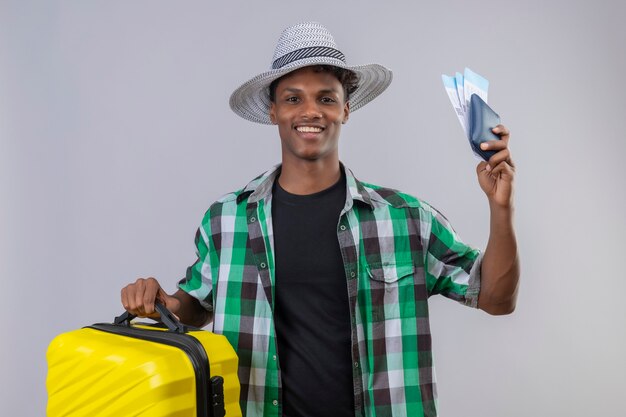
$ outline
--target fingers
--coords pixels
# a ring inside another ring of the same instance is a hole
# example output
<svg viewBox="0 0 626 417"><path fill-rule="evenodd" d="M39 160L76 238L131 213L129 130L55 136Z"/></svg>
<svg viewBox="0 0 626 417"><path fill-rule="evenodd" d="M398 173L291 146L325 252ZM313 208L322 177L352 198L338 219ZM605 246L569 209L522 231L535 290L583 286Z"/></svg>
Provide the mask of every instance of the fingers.
<svg viewBox="0 0 626 417"><path fill-rule="evenodd" d="M501 176L501 174L509 174L512 180L515 174L515 168L507 149L494 155L488 162L482 161L476 166L477 174L489 176L493 178L497 178Z"/></svg>
<svg viewBox="0 0 626 417"><path fill-rule="evenodd" d="M501 138L498 140L493 140L487 141L481 144L481 149L486 150L491 150L498 151L507 148L510 136L510 132L506 126L500 124L495 127L492 130L492 132Z"/></svg>
<svg viewBox="0 0 626 417"><path fill-rule="evenodd" d="M140 278L134 283L128 285L121 290L121 300L124 308L132 314L141 317L158 317L158 313L155 312L154 304L159 292L163 292L157 280L151 277L146 279Z"/></svg>
<svg viewBox="0 0 626 417"><path fill-rule="evenodd" d="M121 301L123 306L125 310L133 314L128 297L128 289L127 291L128 286L124 287L121 291Z"/></svg>
<svg viewBox="0 0 626 417"><path fill-rule="evenodd" d="M492 132L501 137L501 140L505 140L507 143L510 135L510 133L509 129L505 126L501 124L498 125L492 129Z"/></svg>
<svg viewBox="0 0 626 417"><path fill-rule="evenodd" d="M489 161L482 161L477 165L476 170L478 174L486 174L494 177L498 177L502 173L510 174L513 178L515 171L515 166L510 156L510 150L506 149L497 153L490 158Z"/></svg>
<svg viewBox="0 0 626 417"><path fill-rule="evenodd" d="M155 278L148 278L146 281L145 289L143 297L143 301L144 311L146 315L151 315L156 311L154 306L158 291L161 288Z"/></svg>
<svg viewBox="0 0 626 417"><path fill-rule="evenodd" d="M513 166L506 162L502 162L504 163L500 163L490 170L490 174L495 177L499 177L503 174L507 174L512 178L514 177L515 171L514 166Z"/></svg>
<svg viewBox="0 0 626 417"><path fill-rule="evenodd" d="M511 157L511 153L508 147L508 144L510 136L510 132L506 126L500 124L491 130L500 137L500 140L495 140L487 141L481 144L481 149L496 152L489 160L488 165L484 168L488 171L491 171L504 161L509 165L514 168L514 164Z"/></svg>
<svg viewBox="0 0 626 417"><path fill-rule="evenodd" d="M485 171L487 166L488 166L488 163L484 161L482 161L477 165L476 170L478 174L479 174L484 171Z"/></svg>
<svg viewBox="0 0 626 417"><path fill-rule="evenodd" d="M510 152L508 148L499 151L489 158L487 170L490 170L494 168L498 165L503 162L507 162L507 163L511 160L511 156Z"/></svg>

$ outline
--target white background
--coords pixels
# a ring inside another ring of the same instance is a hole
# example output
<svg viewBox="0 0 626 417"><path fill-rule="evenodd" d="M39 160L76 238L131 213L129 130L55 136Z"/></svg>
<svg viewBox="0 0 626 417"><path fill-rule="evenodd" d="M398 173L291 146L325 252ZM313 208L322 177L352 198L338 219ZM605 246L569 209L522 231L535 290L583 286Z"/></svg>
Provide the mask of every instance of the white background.
<svg viewBox="0 0 626 417"><path fill-rule="evenodd" d="M418 2L344 1L286 2L42 1L4 0L0 2L0 304L0 416L40 416L45 414L46 347L55 335L120 314L119 289L140 276L157 276L170 292L194 258L193 236L204 212L215 198L244 184L279 161L279 142L276 127L255 125L235 116L228 107L229 94L241 83L268 68L276 41L285 26L313 19L328 26L351 64L379 62L394 70L394 81L388 91L352 116L342 133L341 158L359 178L415 194L443 211L466 241L484 247L488 232L488 207L475 179L474 161L439 77L469 67L491 80L489 102L512 132L511 147L518 167L516 220L522 263L522 284L517 311L511 316L494 318L437 296L430 301L442 416L623 416L623 392L626 385L625 242L625 141L626 9L622 1L528 1Z"/></svg>

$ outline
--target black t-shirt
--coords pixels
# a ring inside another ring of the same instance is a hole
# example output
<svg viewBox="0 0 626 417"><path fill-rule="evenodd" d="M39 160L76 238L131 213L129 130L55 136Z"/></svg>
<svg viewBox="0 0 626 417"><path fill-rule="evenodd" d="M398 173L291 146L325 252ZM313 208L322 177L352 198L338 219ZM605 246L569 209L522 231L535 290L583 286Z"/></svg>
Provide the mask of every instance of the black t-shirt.
<svg viewBox="0 0 626 417"><path fill-rule="evenodd" d="M272 209L276 273L274 316L283 392L283 413L284 417L354 416L353 378L352 373L350 315L346 279L337 234L339 215L345 203L346 195L345 174L340 181L326 190L310 195L293 195L281 188L277 180L274 184Z"/></svg>

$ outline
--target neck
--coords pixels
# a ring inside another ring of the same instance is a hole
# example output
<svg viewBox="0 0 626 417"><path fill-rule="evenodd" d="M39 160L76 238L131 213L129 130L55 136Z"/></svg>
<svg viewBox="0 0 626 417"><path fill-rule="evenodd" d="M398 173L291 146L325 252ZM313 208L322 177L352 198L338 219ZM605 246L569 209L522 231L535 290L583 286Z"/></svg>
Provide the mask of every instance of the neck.
<svg viewBox="0 0 626 417"><path fill-rule="evenodd" d="M340 165L338 159L331 161L322 160L310 161L298 161L294 163L290 163L283 161L280 177L278 179L280 186L289 193L300 195L304 195L316 193L324 190L335 184L341 177Z"/></svg>

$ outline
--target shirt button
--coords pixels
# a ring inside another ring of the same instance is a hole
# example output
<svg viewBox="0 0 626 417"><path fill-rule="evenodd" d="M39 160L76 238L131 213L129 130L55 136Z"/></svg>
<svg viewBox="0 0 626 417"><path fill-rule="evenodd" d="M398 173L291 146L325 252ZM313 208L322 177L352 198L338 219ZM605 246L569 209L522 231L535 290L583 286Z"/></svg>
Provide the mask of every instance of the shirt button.
<svg viewBox="0 0 626 417"><path fill-rule="evenodd" d="M250 222L253 223L257 220L256 219L253 215L253 217L250 217Z"/></svg>
<svg viewBox="0 0 626 417"><path fill-rule="evenodd" d="M277 360L277 356L275 355L273 355L272 358L275 362Z"/></svg>
<svg viewBox="0 0 626 417"><path fill-rule="evenodd" d="M278 406L278 401L277 400L273 400L272 403L274 406Z"/></svg>
<svg viewBox="0 0 626 417"><path fill-rule="evenodd" d="M350 274L351 277L354 278L356 274L355 273L353 270Z"/></svg>
<svg viewBox="0 0 626 417"><path fill-rule="evenodd" d="M346 226L342 224L341 226L340 224L340 230L344 231L346 230Z"/></svg>
<svg viewBox="0 0 626 417"><path fill-rule="evenodd" d="M354 362L354 367L357 368L359 367L359 363L358 362Z"/></svg>
<svg viewBox="0 0 626 417"><path fill-rule="evenodd" d="M262 262L260 265L260 267L264 269L266 266L266 264Z"/></svg>

